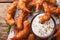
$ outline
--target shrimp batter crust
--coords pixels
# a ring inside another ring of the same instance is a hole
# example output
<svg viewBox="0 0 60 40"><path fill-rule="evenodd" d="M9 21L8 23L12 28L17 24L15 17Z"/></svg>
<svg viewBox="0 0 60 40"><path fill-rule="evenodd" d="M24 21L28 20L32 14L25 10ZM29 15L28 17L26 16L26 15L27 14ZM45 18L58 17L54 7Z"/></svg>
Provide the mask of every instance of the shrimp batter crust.
<svg viewBox="0 0 60 40"><path fill-rule="evenodd" d="M33 34L29 34L28 39L26 40L35 40L35 35Z"/></svg>
<svg viewBox="0 0 60 40"><path fill-rule="evenodd" d="M29 27L30 29L30 24L28 20L27 20L25 21L24 22L24 29L18 33L17 32L17 36L16 34L12 39L11 37L11 40L15 39L18 40L16 39L21 39L27 35L28 35L30 31Z"/></svg>
<svg viewBox="0 0 60 40"><path fill-rule="evenodd" d="M40 10L41 9L44 2L51 3L52 4L56 4L56 0L31 0L31 2L29 2L28 6L30 7L31 6L35 6L36 8L36 10Z"/></svg>
<svg viewBox="0 0 60 40"><path fill-rule="evenodd" d="M16 7L18 3L18 1L14 1L10 6L7 11L6 14L5 19L6 23L10 25L11 26L15 23L14 18L15 13L14 12L16 11Z"/></svg>
<svg viewBox="0 0 60 40"><path fill-rule="evenodd" d="M46 12L50 12L52 14L60 14L60 8L56 7L53 6L46 3L43 4L44 10Z"/></svg>
<svg viewBox="0 0 60 40"><path fill-rule="evenodd" d="M51 16L50 17L50 13L45 13L44 15L39 18L40 19L39 22L43 24L44 23L46 23L44 22L49 20Z"/></svg>
<svg viewBox="0 0 60 40"><path fill-rule="evenodd" d="M16 23L17 29L21 30L22 28L23 30L23 22L24 18L27 14L28 13L24 13L22 10L22 12L16 20Z"/></svg>
<svg viewBox="0 0 60 40"><path fill-rule="evenodd" d="M30 12L26 6L27 0L19 0L18 4L18 8L24 11L24 12L28 12L29 13Z"/></svg>
<svg viewBox="0 0 60 40"><path fill-rule="evenodd" d="M41 17L40 18L40 23L44 23L44 22L49 20L50 19L50 15L54 14L55 16L56 14L59 15L60 13L60 8L53 7L53 6L46 3L43 4L43 5L45 13L46 14Z"/></svg>

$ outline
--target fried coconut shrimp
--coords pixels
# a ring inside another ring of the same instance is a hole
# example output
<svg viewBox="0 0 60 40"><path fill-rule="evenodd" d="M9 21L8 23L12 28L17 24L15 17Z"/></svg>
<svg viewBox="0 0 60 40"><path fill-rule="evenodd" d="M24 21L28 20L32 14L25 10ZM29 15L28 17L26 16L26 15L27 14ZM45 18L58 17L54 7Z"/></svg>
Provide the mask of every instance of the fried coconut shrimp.
<svg viewBox="0 0 60 40"><path fill-rule="evenodd" d="M11 27L14 23L14 15L15 13L14 12L16 11L16 7L18 3L17 1L14 1L10 6L7 11L6 14L5 19L8 25L9 24Z"/></svg>
<svg viewBox="0 0 60 40"><path fill-rule="evenodd" d="M44 23L44 22L49 20L50 19L50 15L53 14L60 14L60 8L53 7L53 6L46 3L43 4L43 5L45 13L45 15L41 17L40 18L40 23ZM44 19L44 20L43 21L43 19Z"/></svg>
<svg viewBox="0 0 60 40"><path fill-rule="evenodd" d="M35 35L33 34L29 34L28 39L26 40L35 40Z"/></svg>
<svg viewBox="0 0 60 40"><path fill-rule="evenodd" d="M17 29L23 29L23 22L24 18L26 15L26 13L22 12L16 20L16 23Z"/></svg>
<svg viewBox="0 0 60 40"><path fill-rule="evenodd" d="M36 2L35 0L31 0L28 4L27 6L29 7L34 6L35 6Z"/></svg>
<svg viewBox="0 0 60 40"><path fill-rule="evenodd" d="M50 18L50 12L49 14L48 12L43 15L45 16L42 16L38 19L40 19L39 22L43 24L43 22L44 24L46 20L47 22Z"/></svg>
<svg viewBox="0 0 60 40"><path fill-rule="evenodd" d="M56 4L56 0L46 0L46 2L54 4Z"/></svg>
<svg viewBox="0 0 60 40"><path fill-rule="evenodd" d="M18 7L20 9L26 12L31 12L27 9L26 4L27 0L19 0Z"/></svg>
<svg viewBox="0 0 60 40"><path fill-rule="evenodd" d="M50 12L49 7L47 7L44 3L43 5L45 13L44 15L40 17L40 21L38 22L43 23L44 23L44 22L49 20L50 18L50 14L49 10Z"/></svg>
<svg viewBox="0 0 60 40"><path fill-rule="evenodd" d="M56 0L36 0L36 4L34 5L36 5L36 9L41 9L41 5L42 6L44 2L53 3L51 4L56 4Z"/></svg>
<svg viewBox="0 0 60 40"><path fill-rule="evenodd" d="M44 10L46 12L50 12L52 14L60 14L60 8L56 7L53 6L46 3L43 4Z"/></svg>
<svg viewBox="0 0 60 40"><path fill-rule="evenodd" d="M29 2L28 6L30 7L31 6L35 6L36 8L36 10L40 10L43 2L45 1L43 0L31 0L33 1Z"/></svg>
<svg viewBox="0 0 60 40"><path fill-rule="evenodd" d="M60 25L59 23L57 31L54 35L54 36L56 40L60 40Z"/></svg>
<svg viewBox="0 0 60 40"><path fill-rule="evenodd" d="M29 2L28 6L35 6L36 8L36 10L40 10L44 2L53 3L51 4L56 4L56 0L31 0L33 1Z"/></svg>
<svg viewBox="0 0 60 40"><path fill-rule="evenodd" d="M24 29L16 34L13 38L10 39L13 40L21 39L29 34L30 30L29 27L30 29L30 24L28 20L24 21L23 25L24 23Z"/></svg>
<svg viewBox="0 0 60 40"><path fill-rule="evenodd" d="M42 3L43 5L44 0L36 0L36 5L35 3L36 7L36 11L37 10L41 9Z"/></svg>

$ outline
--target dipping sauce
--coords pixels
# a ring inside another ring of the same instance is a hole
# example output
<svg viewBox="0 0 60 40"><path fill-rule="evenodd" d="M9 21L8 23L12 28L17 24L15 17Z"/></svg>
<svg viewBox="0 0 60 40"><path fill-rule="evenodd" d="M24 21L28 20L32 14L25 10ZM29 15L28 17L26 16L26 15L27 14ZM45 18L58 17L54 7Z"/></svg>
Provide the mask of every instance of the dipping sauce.
<svg viewBox="0 0 60 40"><path fill-rule="evenodd" d="M42 25L39 21L39 17L44 15L45 14L41 14L37 15L33 20L32 23L31 27L32 25L32 29L33 33L39 37L43 37L44 38L50 36L52 33L53 35L54 29L54 24L55 26L53 19L51 17L49 21L47 21L43 24Z"/></svg>

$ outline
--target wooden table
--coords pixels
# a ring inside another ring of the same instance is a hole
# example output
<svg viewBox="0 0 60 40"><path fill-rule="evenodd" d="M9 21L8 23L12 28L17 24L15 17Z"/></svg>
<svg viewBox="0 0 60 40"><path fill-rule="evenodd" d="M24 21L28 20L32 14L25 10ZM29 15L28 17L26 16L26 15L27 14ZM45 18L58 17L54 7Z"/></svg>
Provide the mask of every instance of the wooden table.
<svg viewBox="0 0 60 40"><path fill-rule="evenodd" d="M7 40L8 34L5 30L7 29L7 25L4 19L6 11L10 4L14 1L16 0L0 0L0 40Z"/></svg>

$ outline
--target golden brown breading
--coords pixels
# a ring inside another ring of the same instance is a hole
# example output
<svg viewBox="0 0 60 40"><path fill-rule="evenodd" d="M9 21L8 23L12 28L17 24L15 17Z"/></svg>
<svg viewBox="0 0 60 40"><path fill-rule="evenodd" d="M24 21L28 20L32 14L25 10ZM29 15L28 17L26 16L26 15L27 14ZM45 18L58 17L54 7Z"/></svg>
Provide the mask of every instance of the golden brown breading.
<svg viewBox="0 0 60 40"><path fill-rule="evenodd" d="M54 14L58 14L56 15L60 14L60 8L53 7L53 6L46 3L44 3L43 6L44 7L45 15L44 14L41 18L40 16L40 23L44 23L44 22L49 20L50 19L50 15Z"/></svg>
<svg viewBox="0 0 60 40"><path fill-rule="evenodd" d="M36 7L36 10L40 10L44 1L45 0L36 0L36 5L35 3Z"/></svg>
<svg viewBox="0 0 60 40"><path fill-rule="evenodd" d="M29 34L28 39L26 40L35 40L35 35L33 34Z"/></svg>
<svg viewBox="0 0 60 40"><path fill-rule="evenodd" d="M19 0L18 7L20 9L24 11L25 12L29 12L27 13L31 12L27 9L26 4L26 0L25 1L23 0Z"/></svg>
<svg viewBox="0 0 60 40"><path fill-rule="evenodd" d="M29 2L28 6L30 7L31 6L35 6L36 8L36 10L40 10L44 2L53 3L51 4L56 4L56 0L31 0L33 1Z"/></svg>
<svg viewBox="0 0 60 40"><path fill-rule="evenodd" d="M43 6L45 12L50 12L50 8L47 3L44 3Z"/></svg>
<svg viewBox="0 0 60 40"><path fill-rule="evenodd" d="M29 7L34 6L35 6L36 3L35 0L31 0L28 4L27 6Z"/></svg>
<svg viewBox="0 0 60 40"><path fill-rule="evenodd" d="M56 4L56 0L46 0L46 2L54 4Z"/></svg>
<svg viewBox="0 0 60 40"><path fill-rule="evenodd" d="M11 37L11 40L14 39L21 39L29 34L30 31L29 26L30 28L30 24L28 20L24 21L24 29L18 33L17 32L17 36L16 34L12 39Z"/></svg>
<svg viewBox="0 0 60 40"><path fill-rule="evenodd" d="M15 13L14 12L16 11L16 7L18 3L18 1L14 1L10 6L7 11L6 14L5 18L7 25L8 23L11 27L13 25L15 21L14 22L14 17Z"/></svg>
<svg viewBox="0 0 60 40"><path fill-rule="evenodd" d="M46 12L50 12L52 14L60 14L60 8L57 7L57 8L53 6L46 3L43 4L44 10Z"/></svg>
<svg viewBox="0 0 60 40"><path fill-rule="evenodd" d="M36 10L40 10L42 5L44 1L45 0L31 0L33 1L29 2L28 6L30 7L31 6L35 6L36 8Z"/></svg>
<svg viewBox="0 0 60 40"><path fill-rule="evenodd" d="M56 4L56 0L36 0L36 4L35 5L36 5L36 9L39 9L39 7L41 7L43 5L44 2L52 3L52 4ZM41 9L41 8L40 9Z"/></svg>
<svg viewBox="0 0 60 40"><path fill-rule="evenodd" d="M26 15L26 13L22 12L16 20L16 23L17 29L21 30L22 28L23 30L23 22L24 18Z"/></svg>
<svg viewBox="0 0 60 40"><path fill-rule="evenodd" d="M39 22L43 24L43 22L44 24L46 20L47 22L50 18L50 13L45 13L44 15L39 18Z"/></svg>
<svg viewBox="0 0 60 40"><path fill-rule="evenodd" d="M55 10L52 10L52 14L60 14L60 8L55 8Z"/></svg>

